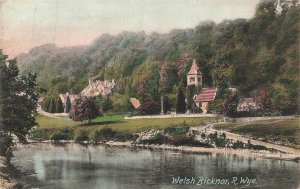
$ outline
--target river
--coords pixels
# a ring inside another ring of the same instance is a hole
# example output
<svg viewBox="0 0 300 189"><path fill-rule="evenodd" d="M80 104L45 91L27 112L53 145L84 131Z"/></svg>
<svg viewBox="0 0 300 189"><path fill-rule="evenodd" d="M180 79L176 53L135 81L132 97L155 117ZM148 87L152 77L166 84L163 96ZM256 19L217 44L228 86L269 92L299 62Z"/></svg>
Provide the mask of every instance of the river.
<svg viewBox="0 0 300 189"><path fill-rule="evenodd" d="M14 152L15 157L11 161L16 168L24 174L18 179L23 182L26 188L61 189L116 189L159 188L163 189L168 188L270 188L275 189L289 188L300 188L300 164L292 161L275 160L249 157L244 157L236 155L211 153L191 154L177 153L172 151L162 150L137 149L126 147L88 146L84 146L77 144L56 145L48 144L31 144L29 145L18 145Z"/></svg>

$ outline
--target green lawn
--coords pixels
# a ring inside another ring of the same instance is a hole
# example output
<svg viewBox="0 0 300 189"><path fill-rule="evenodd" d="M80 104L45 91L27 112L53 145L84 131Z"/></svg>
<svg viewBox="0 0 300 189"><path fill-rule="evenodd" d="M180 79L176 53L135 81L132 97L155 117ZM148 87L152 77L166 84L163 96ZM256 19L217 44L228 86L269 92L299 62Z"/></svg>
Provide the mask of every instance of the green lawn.
<svg viewBox="0 0 300 189"><path fill-rule="evenodd" d="M41 115L38 115L36 118L38 124L40 128L57 128L72 127L78 125L80 124L75 122L67 118L53 118Z"/></svg>
<svg viewBox="0 0 300 189"><path fill-rule="evenodd" d="M257 121L245 123L240 123L224 124L215 126L216 129L220 129L227 130L234 133L245 135L249 135L255 138L264 139L262 140L269 141L280 141L284 144L288 146L299 148L300 146L300 119L287 119L285 120L273 120Z"/></svg>
<svg viewBox="0 0 300 189"><path fill-rule="evenodd" d="M101 129L105 127L109 127L115 130L123 132L131 133L150 130L153 129L161 129L169 127L174 127L179 125L196 126L200 126L212 121L214 121L217 119L214 117L184 118L174 118L152 119L138 119L132 120L134 119L128 120L124 119L124 115L109 115L101 117L95 118L97 119L92 120L92 124L88 126L83 124L79 122L75 122L71 120L47 117L40 115L36 118L40 128L57 128L72 127L76 130L85 128L91 132Z"/></svg>
<svg viewBox="0 0 300 189"><path fill-rule="evenodd" d="M115 130L123 132L131 133L145 131L153 129L161 129L169 127L174 127L180 125L194 126L198 126L203 125L209 122L216 120L216 118L209 118L205 117L203 118L175 118L153 119L143 119L127 120L125 119L116 121L108 122L100 122L95 125L91 126L79 126L82 128L89 128L89 130L95 130L100 129L104 127L109 127Z"/></svg>

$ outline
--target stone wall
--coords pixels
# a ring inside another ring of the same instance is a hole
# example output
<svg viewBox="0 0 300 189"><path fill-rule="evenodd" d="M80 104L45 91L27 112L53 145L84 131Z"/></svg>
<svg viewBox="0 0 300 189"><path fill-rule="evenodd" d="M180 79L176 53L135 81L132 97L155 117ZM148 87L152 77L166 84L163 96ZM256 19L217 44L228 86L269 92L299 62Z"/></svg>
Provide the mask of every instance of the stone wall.
<svg viewBox="0 0 300 189"><path fill-rule="evenodd" d="M299 118L300 116L296 116L298 115L294 116L276 116L260 117L248 117L238 118L234 118L224 117L224 122L232 122L230 123L239 122L243 122L256 121L265 120L282 119L290 119Z"/></svg>
<svg viewBox="0 0 300 189"><path fill-rule="evenodd" d="M149 118L147 119L156 118L174 118L195 117L215 117L218 115L214 114L169 114L165 115L151 115L141 116L125 117L125 119L145 119Z"/></svg>

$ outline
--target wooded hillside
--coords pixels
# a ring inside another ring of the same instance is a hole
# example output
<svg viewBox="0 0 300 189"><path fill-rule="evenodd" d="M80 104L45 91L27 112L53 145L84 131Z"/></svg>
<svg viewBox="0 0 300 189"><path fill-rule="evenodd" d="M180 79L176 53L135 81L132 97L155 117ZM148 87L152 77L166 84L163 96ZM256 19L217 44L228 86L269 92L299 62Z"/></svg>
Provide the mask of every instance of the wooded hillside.
<svg viewBox="0 0 300 189"><path fill-rule="evenodd" d="M257 7L254 17L249 20L241 19L224 21L218 25L212 22L205 22L192 29L174 30L166 34L153 33L148 35L143 32L124 32L116 36L105 34L96 39L90 46L65 48L59 48L52 44L45 45L33 48L28 54L22 54L17 57L22 73L33 72L38 73L38 82L41 87L61 93L69 92L78 93L88 84L88 78L98 76L97 79L115 79L117 86L116 93L110 98L117 100L121 109L126 109L130 97L135 97L142 100L151 100L158 103L161 93L167 95L172 107L175 101L177 88L181 83L186 86L186 75L191 65L191 60L195 58L203 74L204 86L235 87L239 89L241 96L249 96L254 89L266 89L273 108L287 114L298 112L299 82L299 46L300 8L296 1L283 3L281 13L276 12L276 1L262 1Z"/></svg>

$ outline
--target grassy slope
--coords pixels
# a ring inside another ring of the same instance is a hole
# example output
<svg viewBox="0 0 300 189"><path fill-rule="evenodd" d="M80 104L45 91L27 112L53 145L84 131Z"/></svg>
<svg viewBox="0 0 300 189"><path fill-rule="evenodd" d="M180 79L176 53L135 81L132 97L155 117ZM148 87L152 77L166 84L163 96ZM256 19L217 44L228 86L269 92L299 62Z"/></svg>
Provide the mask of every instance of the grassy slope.
<svg viewBox="0 0 300 189"><path fill-rule="evenodd" d="M259 121L244 123L240 123L224 124L215 126L216 129L220 129L227 130L234 133L252 136L252 137L257 138L259 138L266 141L280 141L284 144L288 146L300 148L300 119L288 119L286 120L275 120Z"/></svg>
<svg viewBox="0 0 300 189"><path fill-rule="evenodd" d="M48 117L39 115L37 117L37 121L39 125L39 128L57 128L72 127L76 130L85 128L91 133L97 130L101 129L105 127L109 127L115 130L123 132L131 133L150 130L153 129L160 129L170 127L174 127L180 125L194 126L198 126L203 125L211 121L216 120L216 118L209 117L193 118L175 118L153 119L143 119L129 120L125 120L123 115L110 115L102 117L99 117L92 121L92 125L88 126L83 125L79 122L75 122L71 120L67 119L61 119Z"/></svg>

